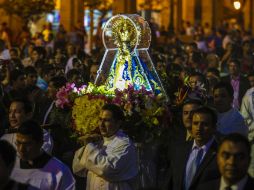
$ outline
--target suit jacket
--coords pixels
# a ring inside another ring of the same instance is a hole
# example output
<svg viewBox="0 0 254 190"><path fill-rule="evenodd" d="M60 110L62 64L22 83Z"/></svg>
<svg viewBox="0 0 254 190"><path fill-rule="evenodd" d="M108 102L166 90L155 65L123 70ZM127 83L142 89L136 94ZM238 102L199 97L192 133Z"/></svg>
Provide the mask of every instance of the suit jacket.
<svg viewBox="0 0 254 190"><path fill-rule="evenodd" d="M246 92L250 87L250 86L249 82L247 78L241 75L240 76L239 91L239 95L238 99L239 103L239 106L241 106L242 99ZM221 78L221 81L231 84L231 79L230 75L228 75L226 76Z"/></svg>
<svg viewBox="0 0 254 190"><path fill-rule="evenodd" d="M212 180L201 185L199 187L197 190L219 190L220 188L220 178L214 180ZM249 176L248 175L248 179L243 189L244 190L253 190L254 186L254 178L253 178Z"/></svg>
<svg viewBox="0 0 254 190"><path fill-rule="evenodd" d="M175 190L179 190L184 189L184 183L186 166L188 161L189 155L190 155L193 144L193 139L192 141L181 144L175 146L175 150L172 150L174 153L171 158L170 162L169 177L168 185L167 185L166 189ZM200 165L196 172L189 189L192 190L196 189L199 185L212 179L215 179L220 177L220 175L217 164L216 159L217 143L215 140L207 152Z"/></svg>

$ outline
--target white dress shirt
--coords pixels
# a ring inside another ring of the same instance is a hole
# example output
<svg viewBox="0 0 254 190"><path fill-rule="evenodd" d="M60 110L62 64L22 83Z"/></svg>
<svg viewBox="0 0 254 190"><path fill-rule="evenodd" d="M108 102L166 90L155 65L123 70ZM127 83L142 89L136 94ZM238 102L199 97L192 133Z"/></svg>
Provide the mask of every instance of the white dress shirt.
<svg viewBox="0 0 254 190"><path fill-rule="evenodd" d="M243 190L246 183L248 179L248 176L245 176L245 177L241 179L238 183L230 186L231 189L234 190ZM222 176L221 178L220 185L220 189L218 190L225 190L225 188L229 186L226 182Z"/></svg>
<svg viewBox="0 0 254 190"><path fill-rule="evenodd" d="M99 146L92 143L88 144L79 151L75 152L75 157L73 163L73 172L76 174L80 173L87 174L87 183L86 190L133 190L132 181L136 176L138 174L137 155L135 148L133 144L127 136L122 132L118 131L116 135L109 138L104 139L103 146Z"/></svg>
<svg viewBox="0 0 254 190"><path fill-rule="evenodd" d="M254 138L254 87L253 87L248 90L247 91L244 96L242 100L241 109L242 110L240 110L246 124L249 130L249 135L248 133L249 140L253 140Z"/></svg>

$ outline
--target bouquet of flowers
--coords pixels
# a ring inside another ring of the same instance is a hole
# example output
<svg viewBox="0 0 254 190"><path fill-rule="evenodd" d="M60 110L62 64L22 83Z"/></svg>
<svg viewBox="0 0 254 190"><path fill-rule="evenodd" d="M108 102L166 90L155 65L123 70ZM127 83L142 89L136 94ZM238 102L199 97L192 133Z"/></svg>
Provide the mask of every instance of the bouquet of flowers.
<svg viewBox="0 0 254 190"><path fill-rule="evenodd" d="M165 116L169 116L167 107L163 98L164 97L157 96L143 88L139 90L135 90L133 86L129 86L126 90L121 91L117 89L113 91L109 91L105 89L105 86L97 86L90 84L77 89L74 84L68 84L59 90L57 94L56 107L61 110L68 108L71 112L71 117L73 121L72 127L76 135L80 136L94 132L98 126L99 120L99 113L104 104L109 103L113 103L121 107L125 113L126 119L126 124L124 128L130 136L131 136L135 139L137 139L136 135L141 132L140 136L145 137L141 134L145 131L142 129L153 130L155 127L157 132L159 132L165 119ZM135 130L129 130L130 128Z"/></svg>

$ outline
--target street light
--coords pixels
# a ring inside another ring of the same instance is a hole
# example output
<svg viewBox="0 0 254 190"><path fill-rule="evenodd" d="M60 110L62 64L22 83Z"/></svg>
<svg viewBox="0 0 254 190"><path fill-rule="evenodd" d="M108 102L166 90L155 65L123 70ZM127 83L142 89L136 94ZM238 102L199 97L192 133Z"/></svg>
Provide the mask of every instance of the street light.
<svg viewBox="0 0 254 190"><path fill-rule="evenodd" d="M241 2L237 0L235 0L233 3L235 9L238 10L241 8Z"/></svg>

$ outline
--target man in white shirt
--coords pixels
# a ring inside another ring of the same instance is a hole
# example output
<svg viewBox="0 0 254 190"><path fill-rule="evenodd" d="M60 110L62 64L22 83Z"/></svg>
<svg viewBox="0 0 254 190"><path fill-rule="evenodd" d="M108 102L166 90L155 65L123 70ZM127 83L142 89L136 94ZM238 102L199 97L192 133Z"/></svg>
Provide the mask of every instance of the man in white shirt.
<svg viewBox="0 0 254 190"><path fill-rule="evenodd" d="M232 108L233 94L233 90L232 86L228 83L220 82L215 86L213 90L214 104L215 107L218 112L218 116L217 129L221 134L226 135L234 132L239 133L246 136L248 135L248 129L246 125L245 124L243 116L240 113L237 109Z"/></svg>
<svg viewBox="0 0 254 190"><path fill-rule="evenodd" d="M129 137L119 130L121 123L124 118L124 115L121 109L117 106L113 104L107 104L103 106L100 116L100 122L99 127L102 138L103 136L103 141L101 144L95 143L89 143L75 153L73 164L73 172L85 176L87 173L87 185L86 190L130 190L135 189L134 185L137 185L134 180L138 173L137 154L134 146ZM93 139L89 136L87 139L88 141L89 137L91 141Z"/></svg>
<svg viewBox="0 0 254 190"><path fill-rule="evenodd" d="M248 138L251 143L252 148L251 153L251 155L253 155L254 153L254 87L253 87L248 90L243 98L241 106L241 114L243 115L244 119L249 131L248 136ZM252 156L251 163L250 162L249 172L252 177L254 177L254 157Z"/></svg>
<svg viewBox="0 0 254 190"><path fill-rule="evenodd" d="M249 136L249 140L253 140L254 138L254 87L252 87L252 88L248 90L243 98L241 106L241 113L244 118L245 122L248 127L249 131L248 138Z"/></svg>
<svg viewBox="0 0 254 190"><path fill-rule="evenodd" d="M41 149L43 142L43 131L41 127L35 122L31 120L27 120L21 124L21 125L18 129L16 140L15 144L16 144L19 157L16 161L15 166L11 175L11 178L16 181L21 183L26 184L37 189L50 190L75 190L75 181L70 170L67 166L57 159L49 155Z"/></svg>

